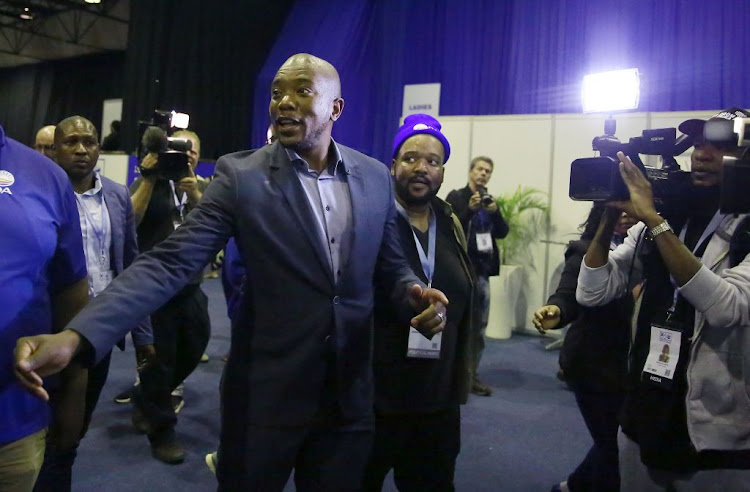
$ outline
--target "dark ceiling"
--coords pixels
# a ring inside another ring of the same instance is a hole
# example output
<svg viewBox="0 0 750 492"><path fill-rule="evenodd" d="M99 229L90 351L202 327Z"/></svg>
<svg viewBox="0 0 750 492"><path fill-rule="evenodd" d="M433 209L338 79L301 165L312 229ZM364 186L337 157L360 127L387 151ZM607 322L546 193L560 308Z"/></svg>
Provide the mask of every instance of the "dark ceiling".
<svg viewBox="0 0 750 492"><path fill-rule="evenodd" d="M0 68L16 66L110 51L125 51L127 44L130 0L103 0L98 4L90 4L82 0L0 0ZM28 15L31 19L22 18Z"/></svg>

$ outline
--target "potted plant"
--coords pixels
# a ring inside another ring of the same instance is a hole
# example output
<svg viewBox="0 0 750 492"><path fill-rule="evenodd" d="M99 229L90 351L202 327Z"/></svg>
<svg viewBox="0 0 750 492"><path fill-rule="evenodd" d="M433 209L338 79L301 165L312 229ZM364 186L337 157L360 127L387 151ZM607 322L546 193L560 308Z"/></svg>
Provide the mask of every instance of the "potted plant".
<svg viewBox="0 0 750 492"><path fill-rule="evenodd" d="M500 254L501 269L499 277L491 277L491 293L490 314L486 333L488 337L505 339L510 337L512 330L525 326L527 314L527 304L525 291L526 279L526 267L534 268L530 245L545 232L549 218L549 205L546 193L534 188L518 186L514 192L496 197L496 203L510 229L506 238L497 241Z"/></svg>

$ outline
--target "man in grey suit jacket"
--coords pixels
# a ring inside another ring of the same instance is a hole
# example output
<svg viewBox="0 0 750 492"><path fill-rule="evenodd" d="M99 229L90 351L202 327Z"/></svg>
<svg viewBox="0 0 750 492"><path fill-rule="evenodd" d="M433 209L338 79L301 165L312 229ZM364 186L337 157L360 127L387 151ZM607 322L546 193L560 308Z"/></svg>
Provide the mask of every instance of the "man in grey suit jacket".
<svg viewBox="0 0 750 492"><path fill-rule="evenodd" d="M56 162L66 172L75 192L88 274L88 291L90 299L97 296L117 276L132 263L138 254L133 211L127 188L105 177L94 171L99 155L98 135L95 126L88 120L79 116L72 116L59 123L55 131ZM58 491L70 490L71 472L79 439L85 435L108 374L111 351L102 354L101 360L84 374L85 393L78 397L83 397L82 412L64 416L77 419L83 424L79 435L73 436L62 444L54 438L48 445L43 466L36 485L35 491L53 490ZM139 360L147 360L154 356L153 337L149 320L147 316L131 331ZM68 431L55 426L69 426L69 420L58 418L52 425L51 436ZM53 407L64 406L65 402L53 401Z"/></svg>
<svg viewBox="0 0 750 492"><path fill-rule="evenodd" d="M245 289L232 330L232 345L222 387L223 411L218 476L220 490L282 490L293 468L298 490L357 490L372 437L372 354L373 277L376 272L392 286L393 301L402 306L403 321L428 334L443 330L447 298L439 291L426 287L408 267L398 238L393 188L385 165L331 140L331 129L343 109L338 73L328 62L304 53L286 60L273 81L269 111L279 141L252 154L243 151L219 159L216 176L184 224L156 248L142 256L58 335L19 339L16 354L17 375L26 386L40 396L46 395L40 377L60 369L76 354L85 361L96 361L132 324L164 302L222 248L230 236L235 237L247 270Z"/></svg>

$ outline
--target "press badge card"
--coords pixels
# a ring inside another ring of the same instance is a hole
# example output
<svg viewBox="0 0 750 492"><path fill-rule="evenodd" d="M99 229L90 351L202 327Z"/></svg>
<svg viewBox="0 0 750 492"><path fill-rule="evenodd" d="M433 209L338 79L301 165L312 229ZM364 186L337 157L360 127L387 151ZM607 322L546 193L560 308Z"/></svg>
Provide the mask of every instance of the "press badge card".
<svg viewBox="0 0 750 492"><path fill-rule="evenodd" d="M678 331L670 330L656 325L652 325L651 329L650 350L644 368L644 373L648 373L647 378L654 383L667 385L671 384L679 358L681 343L681 333Z"/></svg>
<svg viewBox="0 0 750 492"><path fill-rule="evenodd" d="M477 233L476 238L477 250L480 252L492 252L492 235L488 231L484 233Z"/></svg>
<svg viewBox="0 0 750 492"><path fill-rule="evenodd" d="M435 335L430 339L427 338L414 328L410 327L408 342L407 357L412 358L440 359L440 355L442 336L442 332Z"/></svg>

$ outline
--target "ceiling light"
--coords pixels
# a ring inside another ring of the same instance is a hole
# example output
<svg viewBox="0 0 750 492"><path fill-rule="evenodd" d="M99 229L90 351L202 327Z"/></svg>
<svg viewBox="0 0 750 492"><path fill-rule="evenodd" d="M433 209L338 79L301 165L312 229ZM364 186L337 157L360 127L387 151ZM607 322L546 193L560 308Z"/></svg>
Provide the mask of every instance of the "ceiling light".
<svg viewBox="0 0 750 492"><path fill-rule="evenodd" d="M84 3L93 4L97 4L101 3L101 0L83 0L86 2Z"/></svg>

